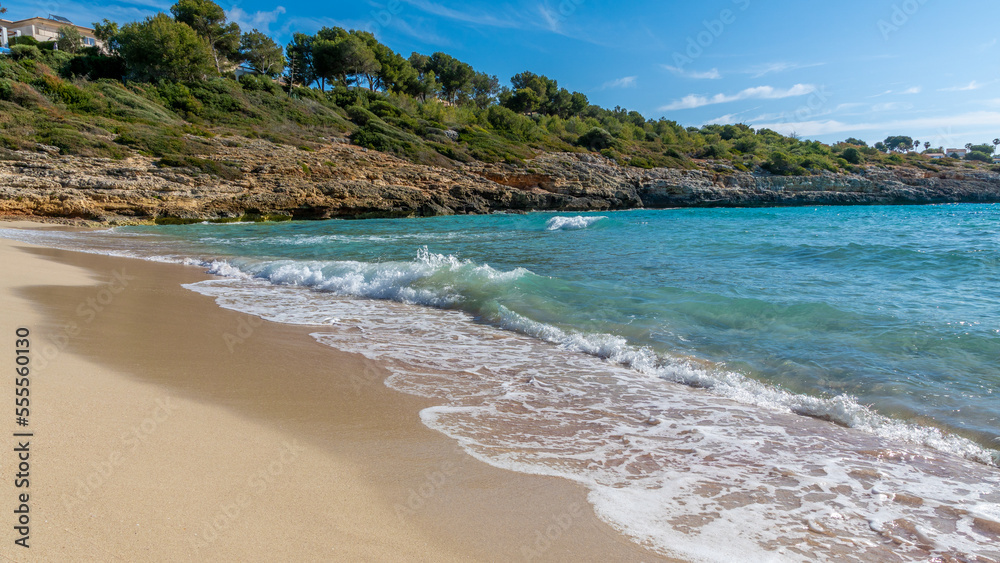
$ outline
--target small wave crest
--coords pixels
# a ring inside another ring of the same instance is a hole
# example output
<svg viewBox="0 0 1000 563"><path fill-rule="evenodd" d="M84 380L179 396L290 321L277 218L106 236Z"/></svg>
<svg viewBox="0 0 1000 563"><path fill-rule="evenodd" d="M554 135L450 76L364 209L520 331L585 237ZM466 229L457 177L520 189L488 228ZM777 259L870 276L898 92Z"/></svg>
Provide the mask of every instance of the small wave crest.
<svg viewBox="0 0 1000 563"><path fill-rule="evenodd" d="M405 303L447 308L464 304L476 309L475 304L465 302L503 291L503 287L532 272L522 268L504 271L453 256L433 253L424 247L418 250L415 260L406 262L304 261L289 260L259 261L234 259L212 261L205 264L209 273L225 277L256 278L278 285L300 286L346 296L391 300Z"/></svg>
<svg viewBox="0 0 1000 563"><path fill-rule="evenodd" d="M605 216L576 216L572 217L562 216L553 217L546 222L546 231L573 230L584 229L603 219L608 218Z"/></svg>

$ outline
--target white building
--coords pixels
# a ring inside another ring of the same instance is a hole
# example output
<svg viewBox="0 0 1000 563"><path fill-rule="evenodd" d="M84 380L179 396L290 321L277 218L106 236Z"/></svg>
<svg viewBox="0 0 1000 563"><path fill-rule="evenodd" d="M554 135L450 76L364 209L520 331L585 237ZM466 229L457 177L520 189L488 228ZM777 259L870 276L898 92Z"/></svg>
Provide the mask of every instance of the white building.
<svg viewBox="0 0 1000 563"><path fill-rule="evenodd" d="M51 41L57 41L60 36L60 29L64 27L72 27L77 29L83 38L83 46L99 46L103 45L94 35L93 29L77 25L62 17L50 14L47 18L36 17L15 21L4 20L0 19L0 47L8 48L13 38L21 36L29 36L40 42Z"/></svg>
<svg viewBox="0 0 1000 563"><path fill-rule="evenodd" d="M959 149L955 148L949 148L945 150L945 154L950 157L955 158L964 159L966 156L968 151L964 148Z"/></svg>

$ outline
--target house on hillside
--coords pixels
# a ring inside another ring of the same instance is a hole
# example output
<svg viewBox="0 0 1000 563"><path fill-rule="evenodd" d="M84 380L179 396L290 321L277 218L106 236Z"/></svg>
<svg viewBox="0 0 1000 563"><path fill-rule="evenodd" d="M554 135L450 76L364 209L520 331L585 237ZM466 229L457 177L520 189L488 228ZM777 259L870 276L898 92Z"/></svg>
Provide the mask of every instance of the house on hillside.
<svg viewBox="0 0 1000 563"><path fill-rule="evenodd" d="M8 30L13 22L11 21L0 18L0 50L5 50L10 46L8 41L9 37Z"/></svg>
<svg viewBox="0 0 1000 563"><path fill-rule="evenodd" d="M962 159L966 157L968 151L964 148L960 149L954 148L948 148L945 152L946 155L953 158Z"/></svg>
<svg viewBox="0 0 1000 563"><path fill-rule="evenodd" d="M924 157L925 156L931 159L941 159L945 158L946 155L943 153L924 153Z"/></svg>
<svg viewBox="0 0 1000 563"><path fill-rule="evenodd" d="M16 21L0 20L0 47L9 48L11 42L15 37L28 36L40 42L51 41L57 41L60 36L60 29L66 26L76 28L82 36L84 46L100 46L104 44L94 36L93 29L75 24L63 17L50 14L47 18L37 17Z"/></svg>

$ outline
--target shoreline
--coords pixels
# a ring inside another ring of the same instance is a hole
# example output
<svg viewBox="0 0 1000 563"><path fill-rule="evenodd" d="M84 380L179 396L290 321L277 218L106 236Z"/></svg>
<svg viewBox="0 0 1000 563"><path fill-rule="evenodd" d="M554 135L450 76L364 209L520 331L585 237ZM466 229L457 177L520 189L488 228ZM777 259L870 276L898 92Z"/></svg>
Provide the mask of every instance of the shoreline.
<svg viewBox="0 0 1000 563"><path fill-rule="evenodd" d="M279 325L220 308L211 300L179 286L211 277L176 265L42 248L2 239L0 251L9 267L2 278L5 303L11 304L2 329L12 333L14 323L31 325L40 350L58 351L38 373L32 397L37 399L38 500L34 502L31 560L87 559L98 553L126 559L145 553L160 559L192 558L258 560L280 555L293 559L354 559L461 560L578 558L656 560L663 558L635 544L596 517L582 486L559 478L526 475L493 468L466 455L452 440L423 426L417 413L430 402L382 386L386 371L370 360L323 346L309 337L310 327ZM75 322L80 330L72 335L64 329ZM0 552L23 558L5 546Z"/></svg>

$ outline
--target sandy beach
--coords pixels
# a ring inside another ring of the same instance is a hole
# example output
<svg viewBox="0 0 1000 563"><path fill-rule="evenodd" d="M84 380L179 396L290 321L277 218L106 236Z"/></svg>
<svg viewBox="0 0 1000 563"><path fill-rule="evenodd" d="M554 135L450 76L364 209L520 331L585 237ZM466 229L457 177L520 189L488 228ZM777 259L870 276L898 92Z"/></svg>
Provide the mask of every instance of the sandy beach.
<svg viewBox="0 0 1000 563"><path fill-rule="evenodd" d="M595 517L583 487L561 479L518 474L494 468L465 455L453 441L421 425L418 414L429 402L393 391L381 383L388 372L372 361L318 344L309 335L309 327L278 325L217 307L211 299L180 287L208 277L196 268L48 249L0 239L0 289L4 313L0 325L0 362L14 370L16 330L30 330L30 425L17 426L12 407L0 422L6 434L1 461L0 514L4 514L1 557L13 561L373 561L662 560L629 540ZM15 432L30 432L30 486L15 488ZM29 493L29 549L15 544L18 494ZM13 408L15 379L8 377L0 391Z"/></svg>

